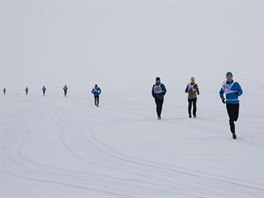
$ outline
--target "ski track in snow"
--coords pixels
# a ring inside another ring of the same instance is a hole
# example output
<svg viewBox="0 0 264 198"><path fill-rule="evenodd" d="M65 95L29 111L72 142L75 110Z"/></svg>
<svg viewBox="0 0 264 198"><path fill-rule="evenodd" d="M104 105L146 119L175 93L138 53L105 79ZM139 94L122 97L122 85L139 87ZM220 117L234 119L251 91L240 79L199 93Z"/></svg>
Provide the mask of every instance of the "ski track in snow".
<svg viewBox="0 0 264 198"><path fill-rule="evenodd" d="M245 198L256 197L260 198L263 193L263 189L260 184L253 183L228 177L221 175L215 175L197 170L192 170L176 166L172 167L161 163L151 162L137 159L113 148L96 137L96 127L89 124L93 122L93 117L89 117L89 122L85 123L78 118L70 108L75 105L83 107L87 106L87 100L72 98L67 98L65 102L60 100L38 99L27 100L31 105L29 109L24 109L18 112L14 119L3 122L2 145L2 171L7 175L11 175L35 182L54 184L58 184L76 189L83 189L87 190L87 194L92 193L96 193L110 197L129 197L133 198L152 197L187 197L197 198L204 197L208 197L212 198L219 197L231 198L236 197ZM33 158L26 152L25 147L31 137L37 132L33 129L39 126L37 125L49 121L60 137L58 140L65 152L69 153L71 157L71 161L77 160L87 167L87 171L62 167L58 164L44 163ZM145 120L149 112L146 112L146 108L142 106L132 107L132 104L126 102L126 105L120 104L113 107L101 107L98 109L103 115L105 111L112 114L125 114L127 119L127 125L133 125L139 122L151 122L151 119ZM202 120L204 119L197 120L197 122L204 122L204 130L209 128L216 133L221 132L218 123L223 122L220 118L215 120L211 119ZM260 146L253 137L243 143L260 148ZM165 120L169 125L173 125L173 119ZM189 127L197 127L195 123ZM168 113L168 117L174 117ZM124 125L125 119L121 119ZM251 118L250 114L247 119ZM182 125L186 124L182 121ZM86 110L92 106L90 105Z"/></svg>

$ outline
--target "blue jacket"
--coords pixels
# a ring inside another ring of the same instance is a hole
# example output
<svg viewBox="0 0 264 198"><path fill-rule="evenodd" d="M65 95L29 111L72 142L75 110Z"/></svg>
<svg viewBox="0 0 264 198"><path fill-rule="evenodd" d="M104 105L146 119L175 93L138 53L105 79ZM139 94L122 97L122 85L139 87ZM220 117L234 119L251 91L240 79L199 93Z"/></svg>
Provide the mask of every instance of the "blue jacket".
<svg viewBox="0 0 264 198"><path fill-rule="evenodd" d="M90 92L94 94L94 96L99 96L101 94L101 90L98 86L97 88L93 88L92 92Z"/></svg>
<svg viewBox="0 0 264 198"><path fill-rule="evenodd" d="M152 95L155 99L162 100L164 99L164 95L165 95L167 91L165 85L161 83L159 84L154 84L152 88Z"/></svg>
<svg viewBox="0 0 264 198"><path fill-rule="evenodd" d="M226 96L226 103L229 104L239 104L239 102L238 97L242 95L243 93L243 89L242 91L241 87L238 82L230 81L232 82L225 81L219 92L221 99L224 99L224 92Z"/></svg>

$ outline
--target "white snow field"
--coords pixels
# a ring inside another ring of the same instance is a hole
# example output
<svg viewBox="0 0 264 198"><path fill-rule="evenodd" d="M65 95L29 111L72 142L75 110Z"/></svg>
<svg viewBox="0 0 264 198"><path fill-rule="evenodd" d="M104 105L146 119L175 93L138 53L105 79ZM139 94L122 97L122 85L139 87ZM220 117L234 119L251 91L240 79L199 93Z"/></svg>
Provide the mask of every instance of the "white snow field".
<svg viewBox="0 0 264 198"><path fill-rule="evenodd" d="M116 197L133 197L137 198L148 197L179 197L238 198L263 198L263 132L262 128L263 116L260 109L253 101L261 103L260 99L250 98L246 92L242 99L240 117L237 123L238 140L233 140L229 131L228 120L225 107L217 95L218 89L211 92L205 89L198 102L198 118L187 118L187 101L183 92L180 101L178 95L168 92L164 104L163 117L162 121L156 120L155 107L150 91L130 93L103 93L100 108L94 107L93 98L89 93L83 97L70 95L66 98L59 94L43 97L39 94L26 96L18 95L7 95L2 98L2 198L25 197Z"/></svg>
<svg viewBox="0 0 264 198"><path fill-rule="evenodd" d="M1 57L1 173L0 198L260 198L264 198L263 181L263 89L263 1L257 0L196 0L141 0L110 0L1 0ZM240 116L236 126L238 140L232 139L226 110L219 97L218 93L228 71L233 72L235 81L239 81L245 93L240 97ZM198 98L198 106L197 119L187 117L187 95L183 92L191 76L195 76L201 92ZM158 75L168 89L163 106L162 120L157 120L154 101L151 95L151 88ZM99 108L95 107L91 90L96 82L102 90ZM69 88L69 96L64 99L62 87L66 84ZM41 89L44 84L47 88L46 98L42 96ZM25 97L24 90L27 85L29 89L29 95ZM5 97L2 93L4 87L8 90Z"/></svg>

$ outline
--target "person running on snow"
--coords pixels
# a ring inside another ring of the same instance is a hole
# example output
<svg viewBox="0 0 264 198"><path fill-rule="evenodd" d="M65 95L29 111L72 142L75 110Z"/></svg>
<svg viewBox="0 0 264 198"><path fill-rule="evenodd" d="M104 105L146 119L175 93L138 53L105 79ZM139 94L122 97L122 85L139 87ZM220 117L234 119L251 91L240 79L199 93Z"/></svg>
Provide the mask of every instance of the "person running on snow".
<svg viewBox="0 0 264 198"><path fill-rule="evenodd" d="M101 94L101 90L98 86L97 83L93 89L92 89L91 93L93 93L94 94L95 104L98 108L99 105L99 95Z"/></svg>
<svg viewBox="0 0 264 198"><path fill-rule="evenodd" d="M193 115L195 119L196 117L196 113L197 109L196 105L197 101L197 93L199 96L199 90L198 86L195 82L195 77L191 77L191 81L187 86L185 90L186 93L188 93L188 108L189 118L193 117L192 116L191 111L193 105Z"/></svg>
<svg viewBox="0 0 264 198"><path fill-rule="evenodd" d="M44 96L45 96L46 88L45 86L42 87L43 95Z"/></svg>
<svg viewBox="0 0 264 198"><path fill-rule="evenodd" d="M28 95L29 88L27 86L25 89L26 95Z"/></svg>
<svg viewBox="0 0 264 198"><path fill-rule="evenodd" d="M4 88L3 90L4 96L6 93L6 88Z"/></svg>
<svg viewBox="0 0 264 198"><path fill-rule="evenodd" d="M233 79L233 75L231 72L227 72L226 75L226 81L224 81L223 85L221 88L219 93L220 97L221 98L223 103L226 104L226 107L229 118L230 129L234 140L235 139L237 138L235 131L235 126L234 122L238 120L239 114L239 102L238 97L242 95L243 94L243 90L242 90L240 85L238 82L234 82ZM225 93L226 98L225 100L224 94Z"/></svg>
<svg viewBox="0 0 264 198"><path fill-rule="evenodd" d="M152 90L152 96L154 97L156 105L156 110L158 118L158 120L161 120L161 116L162 108L164 100L164 95L165 95L167 91L165 85L160 82L160 78L158 76L156 79L156 83L153 85Z"/></svg>
<svg viewBox="0 0 264 198"><path fill-rule="evenodd" d="M65 85L63 88L64 92L64 96L67 97L67 93L68 87Z"/></svg>

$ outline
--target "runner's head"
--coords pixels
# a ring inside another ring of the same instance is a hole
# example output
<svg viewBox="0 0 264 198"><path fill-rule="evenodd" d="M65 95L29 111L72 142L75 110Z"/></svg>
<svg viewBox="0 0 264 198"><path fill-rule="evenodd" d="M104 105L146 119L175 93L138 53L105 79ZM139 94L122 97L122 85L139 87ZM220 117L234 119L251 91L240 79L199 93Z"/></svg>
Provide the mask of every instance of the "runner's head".
<svg viewBox="0 0 264 198"><path fill-rule="evenodd" d="M160 82L160 77L156 77L156 83L159 84Z"/></svg>
<svg viewBox="0 0 264 198"><path fill-rule="evenodd" d="M226 78L228 82L231 82L233 79L233 74L231 72L227 72L226 74Z"/></svg>
<svg viewBox="0 0 264 198"><path fill-rule="evenodd" d="M190 80L193 84L195 81L195 77L191 77Z"/></svg>

